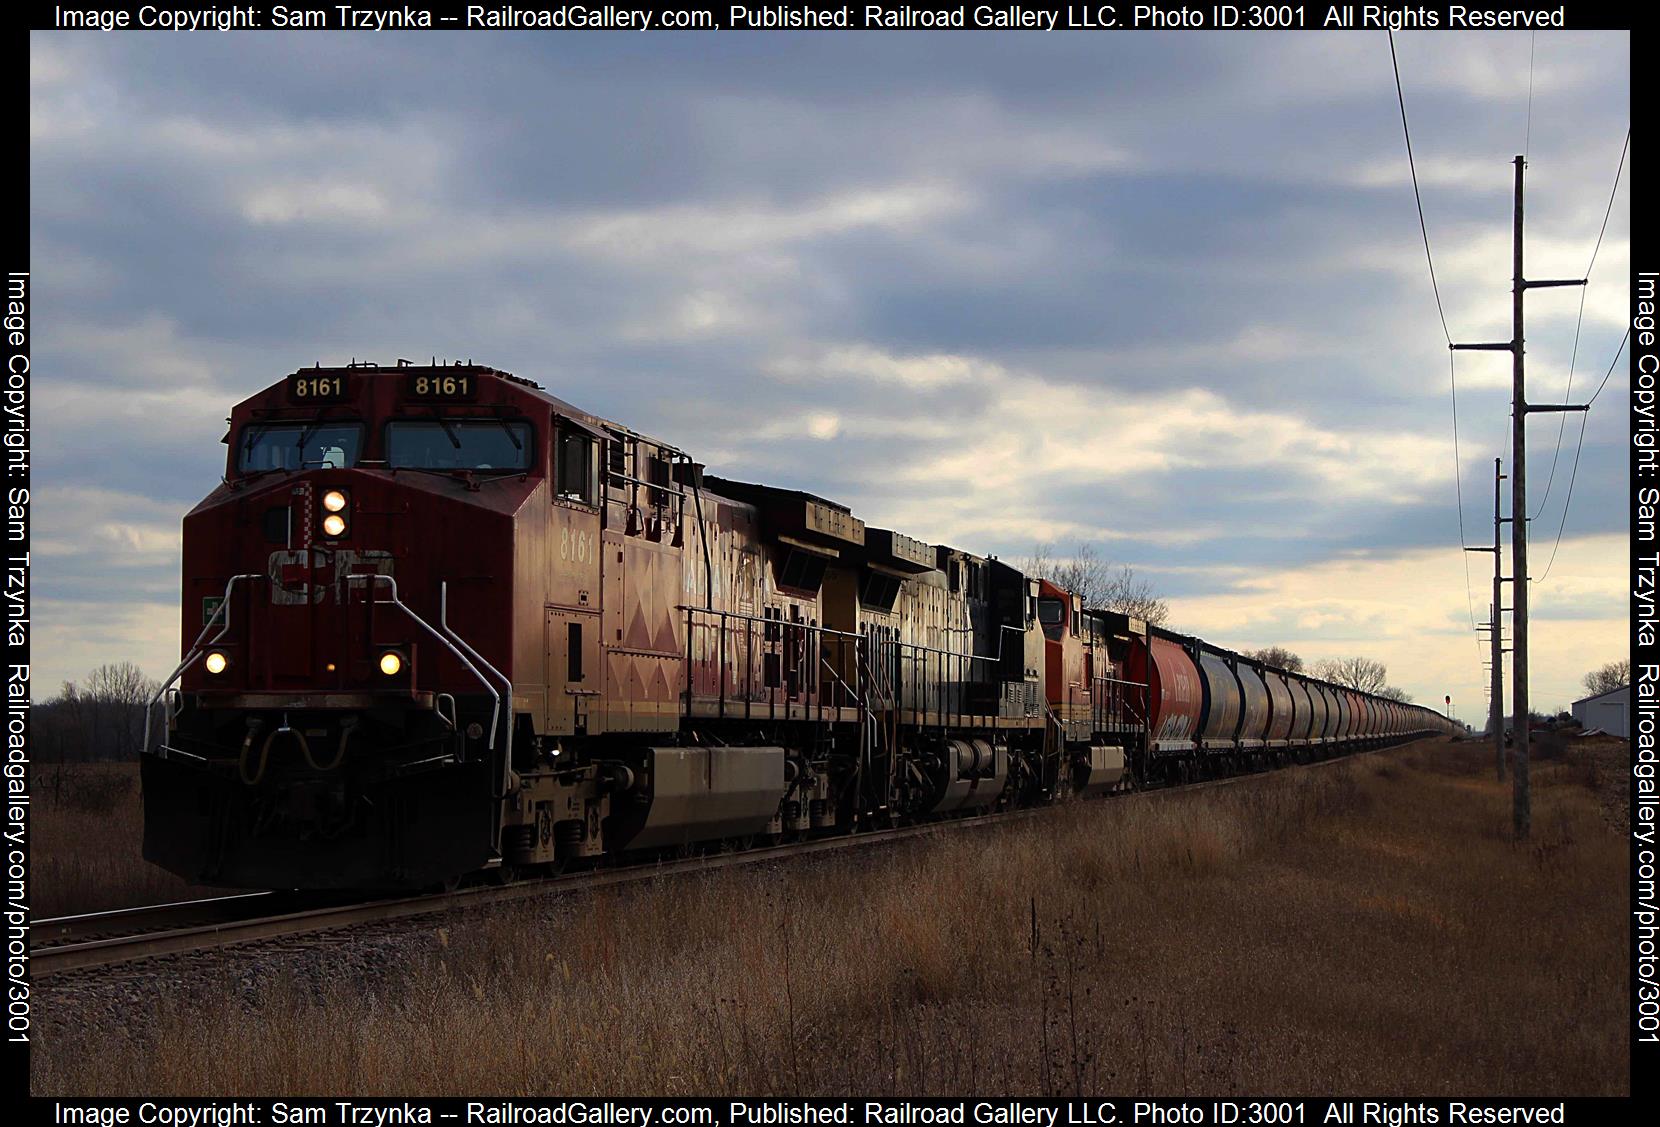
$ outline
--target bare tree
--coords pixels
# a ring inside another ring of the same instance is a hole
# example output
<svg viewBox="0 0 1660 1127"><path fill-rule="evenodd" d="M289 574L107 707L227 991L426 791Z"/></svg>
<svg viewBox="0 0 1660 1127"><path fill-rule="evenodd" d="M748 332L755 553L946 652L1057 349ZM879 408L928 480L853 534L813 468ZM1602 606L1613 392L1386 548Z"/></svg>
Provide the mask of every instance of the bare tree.
<svg viewBox="0 0 1660 1127"><path fill-rule="evenodd" d="M38 709L43 729L51 736L61 758L68 760L90 760L108 758L131 758L139 751L145 707L159 686L131 662L101 664L89 674L83 686L66 681L57 699Z"/></svg>
<svg viewBox="0 0 1660 1127"><path fill-rule="evenodd" d="M1078 596L1086 607L1098 607L1106 585L1106 566L1092 545L1080 542L1071 558L1057 556L1054 543L1043 543L1037 545L1022 566L1023 572L1030 576L1047 580Z"/></svg>
<svg viewBox="0 0 1660 1127"><path fill-rule="evenodd" d="M116 704L134 704L147 700L154 692L156 685L132 662L120 662L101 665L88 674L84 692L95 700Z"/></svg>
<svg viewBox="0 0 1660 1127"><path fill-rule="evenodd" d="M1340 659L1321 659L1314 664L1313 671L1316 677L1362 692L1379 693L1387 686L1387 671L1384 663L1362 656L1354 656Z"/></svg>
<svg viewBox="0 0 1660 1127"><path fill-rule="evenodd" d="M1130 565L1125 564L1111 569L1100 608L1142 619L1152 625L1163 625L1169 617L1168 603L1156 594L1150 582L1138 577Z"/></svg>
<svg viewBox="0 0 1660 1127"><path fill-rule="evenodd" d="M62 682L59 697L44 708L36 708L33 713L45 715L31 716L38 726L54 740L63 761L84 761L96 758L102 735L101 713L87 696L81 693L75 682ZM62 720L59 724L50 723L53 718Z"/></svg>
<svg viewBox="0 0 1660 1127"><path fill-rule="evenodd" d="M1298 655L1279 645L1275 645L1246 652L1244 656L1256 662L1290 672L1297 673L1303 672L1305 668L1304 660Z"/></svg>
<svg viewBox="0 0 1660 1127"><path fill-rule="evenodd" d="M1402 703L1411 703L1413 699L1412 695L1401 689L1391 686L1378 690L1377 695L1386 699Z"/></svg>
<svg viewBox="0 0 1660 1127"><path fill-rule="evenodd" d="M1627 685L1631 680L1631 664L1629 659L1622 659L1607 664L1592 672L1585 675L1582 682L1590 695L1599 695Z"/></svg>
<svg viewBox="0 0 1660 1127"><path fill-rule="evenodd" d="M1047 580L1078 596L1086 608L1106 610L1139 618L1155 625L1164 623L1170 614L1167 603L1156 594L1151 584L1138 576L1130 565L1108 563L1091 542L1079 542L1070 558L1060 558L1055 555L1055 544L1039 543L1022 564L1022 570L1026 575Z"/></svg>
<svg viewBox="0 0 1660 1127"><path fill-rule="evenodd" d="M128 758L137 755L142 737L144 709L157 691L159 684L147 676L132 662L102 664L88 675L86 692L110 712L117 758Z"/></svg>

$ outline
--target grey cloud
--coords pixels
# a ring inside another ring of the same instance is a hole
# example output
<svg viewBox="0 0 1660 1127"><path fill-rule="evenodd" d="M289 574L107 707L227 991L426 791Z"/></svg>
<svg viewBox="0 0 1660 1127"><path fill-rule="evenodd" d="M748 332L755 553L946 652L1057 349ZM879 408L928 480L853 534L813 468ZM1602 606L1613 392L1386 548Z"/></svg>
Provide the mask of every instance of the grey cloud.
<svg viewBox="0 0 1660 1127"><path fill-rule="evenodd" d="M1445 354L1422 266L1385 48L1372 36L373 36L72 37L32 36L31 239L49 269L38 270L42 504L67 507L41 527L75 551L43 567L38 582L66 640L92 634L117 569L141 601L164 603L177 584L176 562L131 553L131 540L67 513L73 491L119 484L152 528L180 516L221 470L220 421L231 403L313 359L467 356L538 379L569 399L685 446L723 471L808 488L893 519L934 510L1009 557L1028 549L1016 516L1103 530L1103 542L1185 595L1220 580L1194 563L1274 570L1360 553L1457 546L1449 467L1388 507L1330 493L1296 454L1245 469L1154 468L1095 477L1083 469L967 495L960 476L914 477L962 444L992 443L1032 381L1100 408L1102 459L1120 455L1108 402L1202 387L1235 412L1275 412L1320 436L1373 433L1448 442ZM1526 36L1401 35L1398 44L1449 312L1471 320L1503 314L1503 262L1465 261L1460 250L1507 227L1508 158L1521 139L1522 99L1507 76ZM1541 36L1529 211L1541 237L1590 246L1630 96L1626 36ZM1592 418L1567 534L1623 530L1616 492L1624 448L1613 416ZM1461 395L1467 523L1480 526L1484 459L1502 442L1508 396L1473 367ZM1543 371L1564 367L1573 318L1541 304L1529 340ZM875 367L962 363L970 374L933 381L829 369L860 349ZM1600 379L1607 326L1588 323L1577 368ZM1628 195L1616 209L1605 254L1626 240Z"/></svg>

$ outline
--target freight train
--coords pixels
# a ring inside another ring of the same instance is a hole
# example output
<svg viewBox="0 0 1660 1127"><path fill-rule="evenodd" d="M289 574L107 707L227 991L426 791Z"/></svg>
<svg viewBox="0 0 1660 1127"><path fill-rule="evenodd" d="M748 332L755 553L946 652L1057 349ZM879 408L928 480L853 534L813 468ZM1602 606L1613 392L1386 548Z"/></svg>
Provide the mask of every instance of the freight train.
<svg viewBox="0 0 1660 1127"><path fill-rule="evenodd" d="M151 706L142 765L146 858L199 884L262 888L430 889L476 873L534 873L576 860L846 832L1299 761L1454 730L1445 716L1272 667L1132 617L1083 606L1077 595L1000 560L868 525L844 505L794 489L716 477L681 449L563 402L532 382L485 366L396 364L303 369L238 404L230 414L223 481L183 519L183 659Z"/></svg>

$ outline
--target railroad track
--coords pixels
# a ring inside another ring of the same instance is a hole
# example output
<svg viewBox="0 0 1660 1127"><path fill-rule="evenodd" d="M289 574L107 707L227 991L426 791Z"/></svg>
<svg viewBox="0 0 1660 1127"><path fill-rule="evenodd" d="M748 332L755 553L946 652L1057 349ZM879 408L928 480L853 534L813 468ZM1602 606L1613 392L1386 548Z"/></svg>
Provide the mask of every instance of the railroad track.
<svg viewBox="0 0 1660 1127"><path fill-rule="evenodd" d="M495 886L475 886L444 893L318 905L314 895L303 900L292 893L256 892L200 900L42 920L33 929L29 956L33 979L71 971L107 967L155 957L338 930L363 925L655 880L664 876L697 873L900 841L971 826L1012 824L1056 810L1052 805L858 833L846 833L794 843L609 868L592 869ZM1258 778L1272 772L1254 772L1175 786L1164 786L1129 792L1117 797L1146 799L1188 794ZM1311 770L1339 764L1378 749L1370 749L1280 770Z"/></svg>
<svg viewBox="0 0 1660 1127"><path fill-rule="evenodd" d="M252 892L210 898L44 919L36 922L31 934L31 956L37 956L43 950L114 936L128 935L180 926L199 916L202 923L217 919L232 920L239 912L254 913L274 902L275 892Z"/></svg>
<svg viewBox="0 0 1660 1127"><path fill-rule="evenodd" d="M255 891L208 898L38 920L31 929L31 960L38 960L44 953L107 941L130 941L148 935L186 929L205 929L229 927L262 917L294 913L346 900L350 894L331 897L287 892Z"/></svg>

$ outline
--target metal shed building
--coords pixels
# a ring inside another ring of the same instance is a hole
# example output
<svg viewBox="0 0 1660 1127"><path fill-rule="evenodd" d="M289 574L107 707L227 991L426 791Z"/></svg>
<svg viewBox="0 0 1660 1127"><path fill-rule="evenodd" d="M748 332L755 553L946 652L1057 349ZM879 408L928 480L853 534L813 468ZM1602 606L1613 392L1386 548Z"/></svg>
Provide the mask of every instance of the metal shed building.
<svg viewBox="0 0 1660 1127"><path fill-rule="evenodd" d="M1627 684L1616 689L1576 701L1572 706L1572 715L1586 729L1599 728L1613 735L1629 739L1631 686Z"/></svg>

